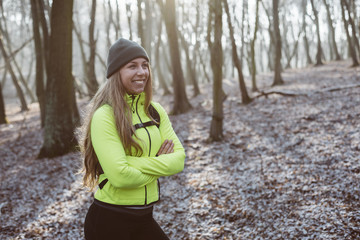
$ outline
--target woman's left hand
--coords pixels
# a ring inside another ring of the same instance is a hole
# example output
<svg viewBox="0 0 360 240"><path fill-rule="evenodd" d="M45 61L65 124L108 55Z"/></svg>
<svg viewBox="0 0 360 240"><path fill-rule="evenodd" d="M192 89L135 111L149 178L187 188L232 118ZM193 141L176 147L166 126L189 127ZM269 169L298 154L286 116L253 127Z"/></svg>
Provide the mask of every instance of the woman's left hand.
<svg viewBox="0 0 360 240"><path fill-rule="evenodd" d="M172 140L168 140L166 139L160 148L157 154L157 156L164 154L173 153L174 151L174 144Z"/></svg>

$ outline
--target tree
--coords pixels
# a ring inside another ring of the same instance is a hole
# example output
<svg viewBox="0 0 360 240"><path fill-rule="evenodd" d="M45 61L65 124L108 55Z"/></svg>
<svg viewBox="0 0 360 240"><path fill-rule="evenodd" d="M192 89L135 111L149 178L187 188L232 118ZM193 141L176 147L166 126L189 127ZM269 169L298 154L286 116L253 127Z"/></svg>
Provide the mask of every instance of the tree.
<svg viewBox="0 0 360 240"><path fill-rule="evenodd" d="M333 50L335 54L335 58L336 60L340 60L341 59L340 55L338 51L338 49L335 38L335 30L333 25L333 21L331 17L330 8L330 7L326 0L323 0L323 2L325 6L327 13L327 17L329 29L331 42L332 43L331 45Z"/></svg>
<svg viewBox="0 0 360 240"><path fill-rule="evenodd" d="M3 56L5 60L6 67L10 74L13 82L16 89L17 94L19 98L21 106L21 111L27 111L28 109L28 108L24 94L19 84L16 76L13 70L12 66L10 62L9 56L7 52L3 43L3 37L2 39L3 33L3 32L1 28L0 29L0 49Z"/></svg>
<svg viewBox="0 0 360 240"><path fill-rule="evenodd" d="M96 0L92 0L91 16L90 20L91 19L89 27L89 42L90 54L89 58L87 62L87 79L88 81L86 82L90 97L91 96L95 95L95 94L99 86L97 81L96 79L95 66L96 46L96 41L94 35L95 24L96 6Z"/></svg>
<svg viewBox="0 0 360 240"><path fill-rule="evenodd" d="M35 78L36 86L36 93L39 104L41 121L41 126L44 127L45 121L45 98L44 75L44 56L42 42L40 33L39 6L39 1L35 0L31 0L31 8L33 24L34 43L35 47L36 61L36 74Z"/></svg>
<svg viewBox="0 0 360 240"><path fill-rule="evenodd" d="M281 44L281 38L279 26L279 16L278 12L279 0L273 0L273 23L275 39L275 45L274 72L274 80L272 85L274 86L276 85L280 85L284 83L281 76L281 68L282 70L281 63L281 54L282 56L281 49L282 51Z"/></svg>
<svg viewBox="0 0 360 240"><path fill-rule="evenodd" d="M307 35L307 31L306 26L307 26L306 22L307 10L307 0L303 0L302 2L303 18L303 25L302 27L304 34L303 38L305 51L306 56L306 60L307 64L308 65L312 64L312 60L310 54L310 49L308 40Z"/></svg>
<svg viewBox="0 0 360 240"><path fill-rule="evenodd" d="M224 116L223 111L223 102L224 98L222 86L222 79L223 75L222 71L223 63L223 53L221 41L222 33L222 1L214 0L209 0L209 14L208 29L207 40L209 45L211 56L211 65L213 73L213 111L209 137L211 141L218 141L222 140L223 136L223 120ZM212 28L212 22L214 22L213 40L211 40Z"/></svg>
<svg viewBox="0 0 360 240"><path fill-rule="evenodd" d="M345 31L347 38L349 51L353 62L353 67L359 66L359 61L358 63L357 56L355 47L353 44L352 38L351 38L348 27L349 27L348 21L346 20L345 11L345 0L341 0L341 7L342 17L344 25Z"/></svg>
<svg viewBox="0 0 360 240"><path fill-rule="evenodd" d="M231 42L232 46L232 57L235 67L237 68L239 80L239 85L241 93L242 99L242 103L246 104L251 102L251 99L248 94L247 91L242 71L241 63L240 62L237 51L237 48L234 36L234 32L230 14L227 0L223 0L224 6L225 11L227 15L228 24L230 35Z"/></svg>
<svg viewBox="0 0 360 240"><path fill-rule="evenodd" d="M258 29L259 23L259 14L258 16L259 8L259 1L261 0L257 0L256 3L255 23L254 34L253 32L253 37L251 40L250 44L251 50L250 48L251 60L251 68L252 86L252 91L258 91L258 89L256 83L256 71L255 52L255 44L257 36Z"/></svg>
<svg viewBox="0 0 360 240"><path fill-rule="evenodd" d="M172 73L173 80L174 98L174 103L173 108L171 112L173 114L180 114L186 112L192 108L188 100L185 89L185 85L183 72L181 64L180 55L179 45L178 41L176 20L175 7L175 0L166 0L166 3L164 4L163 0L157 0L164 18L169 43L168 44L171 57Z"/></svg>
<svg viewBox="0 0 360 240"><path fill-rule="evenodd" d="M6 116L5 107L4 100L2 92L2 87L0 82L0 124L5 124L7 123Z"/></svg>
<svg viewBox="0 0 360 240"><path fill-rule="evenodd" d="M62 155L74 150L77 144L74 134L73 112L74 102L73 93L74 95L72 72L72 22L73 0L66 1L58 0L54 0L52 6L51 21L50 19L51 30L49 52L49 65L46 89L46 112L44 132L44 141L38 157L53 157Z"/></svg>
<svg viewBox="0 0 360 240"><path fill-rule="evenodd" d="M319 21L318 12L315 7L314 2L315 1L311 0L310 1L313 11L315 19L314 20L316 25L317 41L317 47L316 62L315 66L323 65L322 61L322 57L323 53L321 45L320 28Z"/></svg>

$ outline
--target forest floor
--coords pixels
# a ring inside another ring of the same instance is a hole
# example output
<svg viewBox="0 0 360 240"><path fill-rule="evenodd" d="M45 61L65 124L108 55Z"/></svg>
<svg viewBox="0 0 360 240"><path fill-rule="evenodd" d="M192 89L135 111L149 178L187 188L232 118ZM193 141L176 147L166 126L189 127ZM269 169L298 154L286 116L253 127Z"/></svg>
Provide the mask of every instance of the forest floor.
<svg viewBox="0 0 360 240"><path fill-rule="evenodd" d="M278 94L258 97L249 105L242 105L236 80L224 80L224 89L228 96L224 104L224 142L207 142L212 114L211 86L202 86L202 95L190 100L194 108L188 113L171 117L175 129L183 143L187 153L187 157L184 171L176 175L161 179L161 201L155 208L154 216L171 239L181 240L186 239L360 239L360 68L350 68L350 61L328 62L325 66L288 70L283 72L284 86L271 87L272 73L258 75L258 87L263 91L277 91L299 94L295 96L285 96ZM92 194L82 188L80 182L81 176L76 174L81 164L79 152L51 159L35 159L42 144L42 131L40 127L38 108L35 103L27 113L19 113L19 107L7 106L7 113L10 124L0 126L0 211L0 239L83 239L83 221L88 208L92 201ZM170 111L171 96L155 98ZM250 93L254 96L260 93Z"/></svg>

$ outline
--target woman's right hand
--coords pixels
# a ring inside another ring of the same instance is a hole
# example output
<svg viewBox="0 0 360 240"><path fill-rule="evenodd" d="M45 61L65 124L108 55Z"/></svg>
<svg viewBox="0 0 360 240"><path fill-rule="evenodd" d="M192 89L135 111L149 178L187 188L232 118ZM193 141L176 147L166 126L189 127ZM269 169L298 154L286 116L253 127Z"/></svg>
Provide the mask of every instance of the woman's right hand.
<svg viewBox="0 0 360 240"><path fill-rule="evenodd" d="M164 154L173 153L174 151L174 144L172 140L168 140L166 139L161 146L157 154L157 156Z"/></svg>

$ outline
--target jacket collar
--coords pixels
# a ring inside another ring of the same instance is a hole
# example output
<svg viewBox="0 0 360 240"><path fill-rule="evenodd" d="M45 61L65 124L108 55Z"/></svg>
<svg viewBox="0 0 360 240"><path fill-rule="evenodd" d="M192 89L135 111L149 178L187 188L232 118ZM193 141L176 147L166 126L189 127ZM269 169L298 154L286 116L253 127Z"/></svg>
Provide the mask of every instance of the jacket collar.
<svg viewBox="0 0 360 240"><path fill-rule="evenodd" d="M145 101L145 93L141 93L136 95L130 95L126 93L125 98L125 99L129 105L130 106L135 105L137 103L143 104Z"/></svg>

